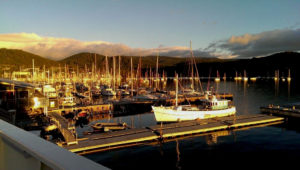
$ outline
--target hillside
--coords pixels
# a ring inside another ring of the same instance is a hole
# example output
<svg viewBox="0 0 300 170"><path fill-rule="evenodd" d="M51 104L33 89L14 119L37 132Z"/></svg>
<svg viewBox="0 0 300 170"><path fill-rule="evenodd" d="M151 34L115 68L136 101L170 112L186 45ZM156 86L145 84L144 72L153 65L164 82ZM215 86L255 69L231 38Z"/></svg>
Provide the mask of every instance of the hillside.
<svg viewBox="0 0 300 170"><path fill-rule="evenodd" d="M196 58L195 57L200 76L216 76L217 69L222 77L226 71L226 75L233 77L237 73L242 75L245 69L248 76L274 76L275 70L280 70L280 76L287 76L289 68L290 69L293 77L297 77L297 72L300 73L300 68L298 65L298 60L300 57L300 53L294 52L281 52L269 56L249 59L240 59L230 60L211 58ZM82 53L76 54L59 61L55 61L27 52L20 50L0 49L0 65L10 65L19 70L19 66L28 67L32 67L32 59L35 59L35 66L41 66L46 65L46 67L62 65L61 66L66 64L76 69L77 65L81 68L86 66L90 71L95 60L95 53ZM159 56L159 66L160 70L163 69L171 76L176 72L184 75L188 75L190 71L189 64L189 58L179 58L163 56ZM133 57L134 68L136 68L141 58L143 69L150 68L154 69L156 66L156 56L151 56L141 57L135 56ZM130 57L126 56L121 56L121 69L123 74L130 70ZM105 56L97 54L96 55L97 68L105 72ZM108 57L109 66L111 70L113 61L112 57ZM118 68L118 57L116 57L116 68Z"/></svg>
<svg viewBox="0 0 300 170"><path fill-rule="evenodd" d="M71 56L59 61L59 62L63 64L67 64L73 66L85 67L85 65L86 65L90 67L91 65L95 60L95 54L93 53L80 53ZM189 58L179 58L164 56L159 56L159 67L174 67L179 64L182 63L187 63L189 60ZM157 56L146 56L142 57L136 56L132 56L134 68L136 68L138 64L140 59L141 59L142 64L142 68L155 68L156 66L156 60ZM97 54L96 55L97 68L105 67L105 56ZM218 62L222 62L222 60L214 58L196 58L196 62L199 63L203 62L205 63ZM123 68L130 68L130 61L131 57L127 56L121 56L121 64ZM108 57L108 61L111 68L112 66L113 61L112 57ZM116 58L116 63L118 66L118 55Z"/></svg>
<svg viewBox="0 0 300 170"><path fill-rule="evenodd" d="M6 49L2 48L1 50L0 48L0 65L11 65L16 67L23 66L28 67L32 66L32 59L34 59L35 65L38 66L44 66L42 65L49 66L56 65L57 63L58 62L48 59L44 58L40 56L27 52L21 50L11 49Z"/></svg>
<svg viewBox="0 0 300 170"><path fill-rule="evenodd" d="M243 75L244 71L246 71L248 76L261 76L263 77L274 76L275 70L279 70L281 76L287 76L289 68L290 69L293 77L297 77L297 73L300 73L300 68L298 65L298 59L300 59L300 53L292 52L283 52L279 53L273 54L272 55L264 57L248 59L231 60L231 61L224 62L225 60L222 62L202 63L198 63L197 65L201 76L216 76L217 69L222 77L225 71L226 75L231 77L235 76L236 72ZM176 69L179 72L185 72L185 64L181 63L176 66ZM168 70L173 70L175 68L171 68Z"/></svg>

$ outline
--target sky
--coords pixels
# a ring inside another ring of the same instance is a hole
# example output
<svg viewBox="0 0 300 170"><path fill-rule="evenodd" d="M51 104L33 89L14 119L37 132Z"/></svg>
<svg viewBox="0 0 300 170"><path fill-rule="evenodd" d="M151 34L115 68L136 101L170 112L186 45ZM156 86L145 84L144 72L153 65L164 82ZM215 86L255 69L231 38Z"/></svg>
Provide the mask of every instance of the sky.
<svg viewBox="0 0 300 170"><path fill-rule="evenodd" d="M202 57L235 58L247 58L263 56L282 51L300 51L300 1L296 0L178 0L61 0L0 0L0 48L7 48L20 49L53 59L60 59L81 52L94 52L106 55L155 55L159 52L162 55L185 57L189 55L190 41L191 41L195 56Z"/></svg>

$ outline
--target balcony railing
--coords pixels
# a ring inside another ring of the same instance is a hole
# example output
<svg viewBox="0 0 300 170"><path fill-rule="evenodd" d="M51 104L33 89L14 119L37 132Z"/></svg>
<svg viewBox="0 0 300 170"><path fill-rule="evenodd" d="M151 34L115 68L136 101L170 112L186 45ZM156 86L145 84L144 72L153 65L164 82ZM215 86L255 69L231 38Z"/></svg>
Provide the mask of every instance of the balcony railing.
<svg viewBox="0 0 300 170"><path fill-rule="evenodd" d="M88 159L70 152L29 132L23 130L0 119L0 169L10 170L11 169L32 169L30 170L53 169L75 170L92 169L94 170L99 169L107 169L107 168Z"/></svg>

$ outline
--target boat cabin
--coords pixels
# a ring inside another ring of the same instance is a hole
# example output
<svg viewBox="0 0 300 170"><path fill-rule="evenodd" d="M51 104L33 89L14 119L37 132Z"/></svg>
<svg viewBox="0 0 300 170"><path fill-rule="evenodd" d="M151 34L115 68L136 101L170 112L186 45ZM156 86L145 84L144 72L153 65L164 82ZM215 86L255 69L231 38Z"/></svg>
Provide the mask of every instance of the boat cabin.
<svg viewBox="0 0 300 170"><path fill-rule="evenodd" d="M228 108L228 105L229 101L224 99L220 100L217 99L216 96L213 95L211 99L207 99L202 102L202 105L206 107L207 108L215 110L224 109Z"/></svg>

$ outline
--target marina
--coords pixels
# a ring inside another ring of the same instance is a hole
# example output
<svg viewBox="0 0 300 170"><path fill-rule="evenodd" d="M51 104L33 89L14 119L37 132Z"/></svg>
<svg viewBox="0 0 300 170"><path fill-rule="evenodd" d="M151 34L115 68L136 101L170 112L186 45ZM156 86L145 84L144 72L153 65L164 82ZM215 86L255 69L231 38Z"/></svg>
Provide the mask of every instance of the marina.
<svg viewBox="0 0 300 170"><path fill-rule="evenodd" d="M215 169L274 169L280 167L291 169L299 166L300 150L300 69L298 60L300 56L300 1L273 1L269 0L249 1L168 0L164 1L111 0L101 1L49 1L15 0L1 2L0 9L1 26L0 33L0 170L104 170L108 169L119 170L164 170Z"/></svg>
<svg viewBox="0 0 300 170"><path fill-rule="evenodd" d="M242 105L238 103L249 93L248 88L244 84L258 84L262 81L254 81L232 80L228 78L222 81L214 81L212 91L201 92L198 82L198 91L194 91L186 86L177 89L173 87L176 82L187 83L187 86L191 82L191 78L172 78L166 80L166 86L159 90L155 90L155 82L151 89L149 83L139 87L135 86L136 90L131 91L130 95L121 96L107 96L100 93L100 88L97 92L97 85L96 81L92 79L85 85L75 82L63 85L60 83L51 83L46 86L36 85L41 83L22 82L15 80L1 79L0 83L6 90L1 92L4 94L12 92L15 95L2 101L2 108L1 115L10 122L27 129L41 129L40 136L62 148L79 155L91 156L109 152L113 153L132 148L162 145L170 145L169 143L180 140L192 139L201 136L207 138L207 142L212 144L217 143L218 139L236 132L241 132L245 130L271 126L285 126L285 116L274 112L271 116L267 114L257 114L257 110L261 109L262 113L267 112L262 110L263 107L253 110L249 109L250 113L245 114L239 109L248 105ZM170 108L183 107L180 111L197 109L216 111L225 110L233 106L234 110L231 116L220 114L220 116L213 115L196 118L195 117L189 118L185 121L177 118L169 123L167 120L161 121L155 116L155 111L152 107L161 108ZM209 86L209 79L203 83L203 86ZM26 98L21 98L21 93L27 93ZM14 109L10 103L19 103ZM26 119L26 115L20 115L20 111L28 114ZM236 94L236 90L243 90ZM286 109L281 108L280 113ZM197 77L194 82L196 87ZM260 103L266 104L267 100ZM276 80L270 79L271 83ZM277 105L271 108L276 109ZM162 86L164 82L160 80ZM288 81L280 83L290 83ZM38 87L43 87L40 91ZM293 106L288 109L292 110ZM296 106L294 110L298 110ZM27 121L31 123L24 123Z"/></svg>

